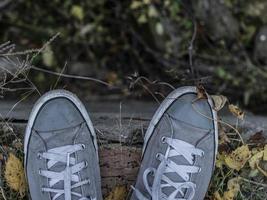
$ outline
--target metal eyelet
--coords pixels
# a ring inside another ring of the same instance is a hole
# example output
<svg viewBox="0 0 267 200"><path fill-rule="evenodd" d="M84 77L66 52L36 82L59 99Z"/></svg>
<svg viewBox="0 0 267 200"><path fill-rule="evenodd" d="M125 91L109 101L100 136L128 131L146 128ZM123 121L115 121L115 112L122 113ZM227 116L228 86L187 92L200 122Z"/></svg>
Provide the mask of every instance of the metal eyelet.
<svg viewBox="0 0 267 200"><path fill-rule="evenodd" d="M39 152L37 153L37 157L40 161L42 159L42 155L41 157L42 153L43 152Z"/></svg>
<svg viewBox="0 0 267 200"><path fill-rule="evenodd" d="M84 161L85 165L84 169L85 168L88 166L88 162L86 161Z"/></svg>
<svg viewBox="0 0 267 200"><path fill-rule="evenodd" d="M201 171L201 168L199 166L198 173L202 172Z"/></svg>
<svg viewBox="0 0 267 200"><path fill-rule="evenodd" d="M158 159L159 161L160 155L158 152L156 155L156 159Z"/></svg>
<svg viewBox="0 0 267 200"><path fill-rule="evenodd" d="M82 145L81 143L82 149L85 149L86 147L83 143Z"/></svg>
<svg viewBox="0 0 267 200"><path fill-rule="evenodd" d="M41 169L39 169L38 172L39 175L41 175Z"/></svg>
<svg viewBox="0 0 267 200"><path fill-rule="evenodd" d="M163 143L166 143L166 137L164 135L161 139L162 144Z"/></svg>

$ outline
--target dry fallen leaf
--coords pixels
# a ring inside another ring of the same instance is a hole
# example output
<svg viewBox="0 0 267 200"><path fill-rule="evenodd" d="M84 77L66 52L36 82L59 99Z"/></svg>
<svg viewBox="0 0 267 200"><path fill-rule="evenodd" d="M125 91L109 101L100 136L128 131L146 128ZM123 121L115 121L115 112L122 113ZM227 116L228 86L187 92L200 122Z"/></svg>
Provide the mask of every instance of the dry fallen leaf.
<svg viewBox="0 0 267 200"><path fill-rule="evenodd" d="M233 200L237 195L240 189L239 180L238 176L237 178L230 179L227 184L227 191L225 192L224 193L223 199L226 200Z"/></svg>
<svg viewBox="0 0 267 200"><path fill-rule="evenodd" d="M249 160L249 164L251 168L252 169L256 169L257 167L257 166L263 158L263 154L264 154L263 150L261 151L260 151L254 154Z"/></svg>
<svg viewBox="0 0 267 200"><path fill-rule="evenodd" d="M212 100L213 98L214 106L214 110L218 111L222 109L225 105L228 100L227 97L226 97L222 95L211 95Z"/></svg>
<svg viewBox="0 0 267 200"><path fill-rule="evenodd" d="M217 190L213 195L213 200L223 200L223 199Z"/></svg>
<svg viewBox="0 0 267 200"><path fill-rule="evenodd" d="M197 100L203 99L207 99L207 94L205 89L204 86L200 85L198 85L197 88Z"/></svg>
<svg viewBox="0 0 267 200"><path fill-rule="evenodd" d="M126 186L116 186L109 194L105 199L106 200L125 200L127 196L127 190Z"/></svg>
<svg viewBox="0 0 267 200"><path fill-rule="evenodd" d="M214 196L214 200L234 200L234 199L237 195L240 189L239 180L241 180L237 177L235 178L233 178L228 181L227 186L227 192L226 190L221 198L221 194L220 196L219 192L215 192L213 196Z"/></svg>
<svg viewBox="0 0 267 200"><path fill-rule="evenodd" d="M219 142L220 146L222 144L230 143L230 140L225 131L222 127L219 127L219 135L220 139Z"/></svg>
<svg viewBox="0 0 267 200"><path fill-rule="evenodd" d="M238 106L231 104L228 106L230 112L239 119L243 120L244 118L244 111L241 110Z"/></svg>
<svg viewBox="0 0 267 200"><path fill-rule="evenodd" d="M251 157L251 153L248 147L248 145L244 145L240 147L239 147L230 154L225 157L225 162L228 167L232 169L234 169L238 171L243 168L243 167L249 159Z"/></svg>
<svg viewBox="0 0 267 200"><path fill-rule="evenodd" d="M250 137L248 141L251 143L262 144L264 144L266 139L263 134L263 130L256 132L255 134Z"/></svg>
<svg viewBox="0 0 267 200"><path fill-rule="evenodd" d="M25 196L26 188L26 183L24 173L24 169L22 163L14 154L10 153L7 160L5 168L5 173L4 173L8 186L19 193L21 197Z"/></svg>

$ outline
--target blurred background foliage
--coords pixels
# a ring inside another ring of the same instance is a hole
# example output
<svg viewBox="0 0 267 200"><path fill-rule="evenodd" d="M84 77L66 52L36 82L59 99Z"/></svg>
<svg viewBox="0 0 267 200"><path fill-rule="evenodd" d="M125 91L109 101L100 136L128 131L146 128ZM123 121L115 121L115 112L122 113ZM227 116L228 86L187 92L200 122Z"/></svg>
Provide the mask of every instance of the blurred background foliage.
<svg viewBox="0 0 267 200"><path fill-rule="evenodd" d="M194 84L196 82L189 73L188 49L194 29L194 21L197 25L197 36L194 44L193 61L194 67L201 81L210 91L227 95L231 99L257 111L267 111L267 83L267 0L261 0L169 0L96 0L86 1L56 0L44 1L22 0L5 0L0 2L0 41L4 42L10 40L17 45L17 49L30 49L39 48L54 35L60 31L60 38L49 45L43 53L34 60L35 65L44 69L60 72L67 61L67 66L63 73L94 77L108 82L121 88L114 90L103 87L95 89L95 85L91 83L61 79L59 85L83 89L89 93L97 93L101 94L114 93L126 96L129 92L127 76L131 75L147 77L151 80L165 81L175 86ZM48 90L57 77L34 71L30 75L35 84L42 90ZM160 88L160 93L169 92Z"/></svg>

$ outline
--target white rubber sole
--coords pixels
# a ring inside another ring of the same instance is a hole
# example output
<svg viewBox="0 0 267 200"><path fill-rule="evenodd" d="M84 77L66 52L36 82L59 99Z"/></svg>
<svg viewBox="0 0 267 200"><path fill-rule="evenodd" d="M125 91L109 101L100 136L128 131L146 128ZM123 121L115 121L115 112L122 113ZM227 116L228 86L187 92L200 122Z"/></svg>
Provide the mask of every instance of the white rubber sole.
<svg viewBox="0 0 267 200"><path fill-rule="evenodd" d="M33 125L35 121L37 115L44 104L53 99L58 98L65 98L71 101L78 109L82 115L85 120L90 131L91 135L93 139L93 143L96 150L97 155L97 159L99 159L98 156L98 149L96 136L94 128L86 109L82 102L79 100L77 96L70 92L65 90L53 90L44 94L35 104L31 112L26 129L25 133L24 144L24 155L25 153L24 159L24 163L25 173L26 171L27 157L27 153L29 141L31 134Z"/></svg>
<svg viewBox="0 0 267 200"><path fill-rule="evenodd" d="M144 140L144 144L142 153L142 157L143 157L145 150L147 146L148 142L152 135L158 123L167 109L169 108L171 104L181 96L188 93L197 93L197 88L192 86L185 86L174 90L174 91L167 96L155 113L152 119L146 132ZM214 128L215 134L215 153L214 158L216 159L217 152L218 146L218 130L217 117L217 113L213 108L213 102L211 98L207 95L208 97L208 102L210 107L212 111Z"/></svg>

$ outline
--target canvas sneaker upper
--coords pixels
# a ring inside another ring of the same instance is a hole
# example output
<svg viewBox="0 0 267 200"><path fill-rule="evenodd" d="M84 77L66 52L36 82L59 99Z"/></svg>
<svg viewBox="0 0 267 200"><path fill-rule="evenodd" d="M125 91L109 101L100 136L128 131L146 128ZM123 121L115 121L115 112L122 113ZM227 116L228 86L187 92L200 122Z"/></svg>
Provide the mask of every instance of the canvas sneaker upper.
<svg viewBox="0 0 267 200"><path fill-rule="evenodd" d="M217 146L217 134L216 113L212 108L212 103L210 99L204 99L195 101L197 97L196 88L192 87L184 87L176 90L168 96L157 111L152 120L146 133L143 151L142 161L136 183L133 189L132 200L159 200L163 199L174 200L197 200L204 199L213 171Z"/></svg>
<svg viewBox="0 0 267 200"><path fill-rule="evenodd" d="M32 199L50 200L102 200L101 196L100 173L98 161L97 146L94 130L88 115L84 107L77 97L69 92L62 90L56 90L48 93L41 97L34 107L30 116L25 136L24 150L25 152L25 167L30 193Z"/></svg>

